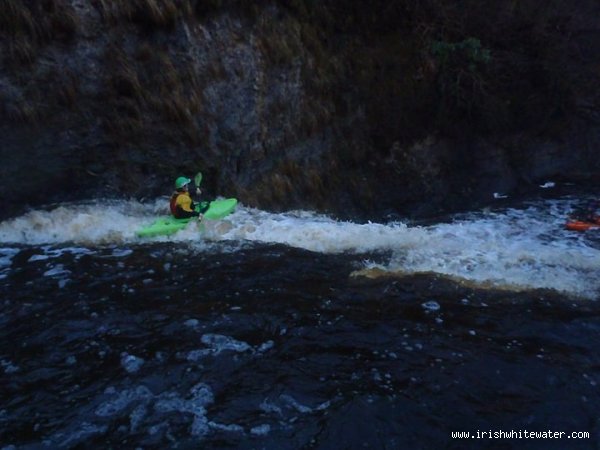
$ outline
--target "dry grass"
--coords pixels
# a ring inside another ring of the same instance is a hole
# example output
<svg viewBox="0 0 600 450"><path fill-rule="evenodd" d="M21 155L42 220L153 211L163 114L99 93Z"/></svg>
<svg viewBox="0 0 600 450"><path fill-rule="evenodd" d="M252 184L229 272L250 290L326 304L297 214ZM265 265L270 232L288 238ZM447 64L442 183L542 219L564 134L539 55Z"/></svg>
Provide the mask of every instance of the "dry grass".
<svg viewBox="0 0 600 450"><path fill-rule="evenodd" d="M156 68L152 76L147 79L147 83L151 86L155 86L152 95L149 99L154 110L171 123L192 124L195 116L201 111L201 86L193 68L185 64L178 65L167 52L158 52L149 63Z"/></svg>
<svg viewBox="0 0 600 450"><path fill-rule="evenodd" d="M48 0L44 2L27 2L23 0L1 0L0 5L0 33L11 38L29 39L34 41L39 45L43 45L53 40L67 40L72 38L79 28L79 23L75 12L67 0Z"/></svg>
<svg viewBox="0 0 600 450"><path fill-rule="evenodd" d="M276 22L271 15L264 14L258 18L257 27L261 38L260 43L261 50L266 59L273 65L278 66L284 66L292 64L295 60L300 59L303 55L303 51L300 30L301 26L296 20L288 16Z"/></svg>
<svg viewBox="0 0 600 450"><path fill-rule="evenodd" d="M178 54L167 50L158 50L147 43L143 43L130 54L114 44L107 47L105 59L110 77L107 81L106 101L114 112L105 122L105 127L109 134L121 142L135 140L144 135L150 135L157 131L156 124L169 124L179 131L185 140L192 143L199 141L200 130L198 116L202 109L202 88L194 70L184 58L178 59ZM122 117L126 118L126 122L120 123Z"/></svg>
<svg viewBox="0 0 600 450"><path fill-rule="evenodd" d="M39 25L37 21L34 17L33 12L22 0L3 0L0 4L0 29L2 33L12 37L23 36L37 36Z"/></svg>
<svg viewBox="0 0 600 450"><path fill-rule="evenodd" d="M409 134L405 130L422 130L425 135L434 128L452 129L460 117L467 126L486 131L518 131L561 115L571 107L575 89L590 89L572 81L577 76L590 85L599 75L577 71L566 57L570 39L568 23L574 13L567 2L528 0L497 2L490 0L467 0L460 2L445 0L374 0L370 3L347 0L304 1L300 0L94 0L93 4L104 18L106 30L112 35L109 24L116 24L136 39L147 35L149 43L127 53L114 45L105 59L111 75L106 81L106 97L113 114L124 113L126 120L138 123L147 128L160 121L181 125L182 130L195 130L202 110L203 83L178 51L165 45L157 51L156 36L174 38L167 32L185 20L194 21L209 14L226 13L242 17L255 28L269 70L280 70L299 60L302 64L301 82L307 97L317 99L325 108L306 103L299 125L300 131L308 135L316 132L337 113L330 108L333 103L342 105L340 91L365 100L367 112L379 135L393 134L395 140ZM43 48L54 41L67 42L77 34L81 26L70 0L0 0L0 46L2 62L17 73L25 66L33 66ZM490 50L492 58L485 63L451 48L471 38L479 39L482 48ZM76 84L55 85L60 103L75 107L79 93ZM205 77L215 80L225 78L225 69L217 62L204 68ZM35 118L34 101L10 113L16 118ZM435 41L453 55L443 63L443 54L430 51ZM274 113L289 114L290 108L274 104ZM131 33L132 23L147 33ZM409 42L410 52L389 38L401 43ZM130 123L125 129L140 129Z"/></svg>
<svg viewBox="0 0 600 450"><path fill-rule="evenodd" d="M316 203L323 197L325 190L325 181L323 178L323 167L316 168L291 159L281 161L276 169L267 174L255 185L253 189L255 200L258 204L267 207L285 204L290 205L298 204L302 202L301 196L305 195L311 197Z"/></svg>
<svg viewBox="0 0 600 450"><path fill-rule="evenodd" d="M38 51L38 47L35 43L28 39L10 39L7 43L7 47L5 56L7 64L11 66L29 65L33 64L37 57Z"/></svg>
<svg viewBox="0 0 600 450"><path fill-rule="evenodd" d="M6 118L9 122L16 123L21 123L34 124L39 123L40 119L40 111L33 103L29 102L23 100L17 104L12 106L5 111Z"/></svg>
<svg viewBox="0 0 600 450"><path fill-rule="evenodd" d="M27 2L23 0L1 0L0 5L0 42L5 41L4 62L10 67L18 67L22 65L30 65L34 63L41 48L55 41L68 42L75 36L79 28L78 17L67 0L50 0L43 2Z"/></svg>
<svg viewBox="0 0 600 450"><path fill-rule="evenodd" d="M139 100L143 99L145 90L140 79L138 73L139 71L134 62L119 46L112 44L107 49L105 53L105 59L113 61L113 67L111 71L110 84L113 92L119 97L123 97Z"/></svg>
<svg viewBox="0 0 600 450"><path fill-rule="evenodd" d="M121 113L119 110L113 110L113 114L104 118L103 122L103 126L108 135L118 140L119 142L128 141L132 138L137 138L145 131L145 124L141 119L133 117L120 116L118 120L113 120L113 118Z"/></svg>
<svg viewBox="0 0 600 450"><path fill-rule="evenodd" d="M98 6L99 10L105 20L110 23L116 23L124 19L152 29L157 28L173 28L179 19L191 16L194 11L190 0L98 0Z"/></svg>

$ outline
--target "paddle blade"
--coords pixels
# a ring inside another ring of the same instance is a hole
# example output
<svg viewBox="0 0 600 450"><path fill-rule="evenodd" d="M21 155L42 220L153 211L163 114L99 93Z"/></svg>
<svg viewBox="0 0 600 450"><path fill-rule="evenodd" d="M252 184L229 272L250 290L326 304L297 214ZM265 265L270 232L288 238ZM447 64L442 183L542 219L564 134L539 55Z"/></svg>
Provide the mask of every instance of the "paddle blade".
<svg viewBox="0 0 600 450"><path fill-rule="evenodd" d="M194 178L194 182L196 187L198 187L200 184L202 180L202 173L200 172L198 172Z"/></svg>

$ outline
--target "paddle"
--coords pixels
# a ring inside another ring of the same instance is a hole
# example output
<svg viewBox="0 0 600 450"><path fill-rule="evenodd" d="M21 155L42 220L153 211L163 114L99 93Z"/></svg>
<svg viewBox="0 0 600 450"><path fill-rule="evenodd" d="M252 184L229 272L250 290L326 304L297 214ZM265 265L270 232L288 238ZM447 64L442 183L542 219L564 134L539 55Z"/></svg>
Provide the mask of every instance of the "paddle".
<svg viewBox="0 0 600 450"><path fill-rule="evenodd" d="M198 172L194 178L194 182L196 187L196 193L197 195L201 195L201 191L200 187L199 187L202 181L202 173ZM203 219L203 215L201 213L198 217L198 222L202 224Z"/></svg>
<svg viewBox="0 0 600 450"><path fill-rule="evenodd" d="M197 195L201 195L200 185L202 180L202 174L203 173L199 172L195 175L194 179L194 183L196 187L196 193Z"/></svg>

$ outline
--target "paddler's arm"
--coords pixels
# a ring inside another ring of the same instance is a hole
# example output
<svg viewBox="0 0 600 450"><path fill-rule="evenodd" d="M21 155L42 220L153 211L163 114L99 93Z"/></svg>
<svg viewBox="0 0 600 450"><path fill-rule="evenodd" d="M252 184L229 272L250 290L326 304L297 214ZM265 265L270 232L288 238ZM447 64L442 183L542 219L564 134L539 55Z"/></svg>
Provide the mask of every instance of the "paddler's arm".
<svg viewBox="0 0 600 450"><path fill-rule="evenodd" d="M203 213L207 211L210 205L210 201L198 201L198 203L192 203L192 208L202 214ZM196 193L199 197L202 193L201 189L198 186L196 189Z"/></svg>

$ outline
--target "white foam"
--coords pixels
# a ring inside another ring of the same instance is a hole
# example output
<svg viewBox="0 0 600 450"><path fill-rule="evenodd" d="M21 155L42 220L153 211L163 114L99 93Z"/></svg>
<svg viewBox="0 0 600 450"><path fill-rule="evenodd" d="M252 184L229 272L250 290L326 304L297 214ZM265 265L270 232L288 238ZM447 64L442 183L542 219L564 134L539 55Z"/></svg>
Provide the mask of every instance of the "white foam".
<svg viewBox="0 0 600 450"><path fill-rule="evenodd" d="M206 416L206 407L214 401L214 394L209 386L202 382L196 384L190 389L187 398L183 398L176 392L165 392L155 395L146 387L141 385L131 389L126 389L119 392L114 388L107 388L103 394L104 400L95 410L95 415L101 420L107 420L124 415L127 411L131 410L128 415L130 424L129 428L132 432L141 429L145 423L153 423L159 420L164 422L148 427L148 433L152 435L164 428L168 428L168 414L173 413L182 413L191 414L193 418L190 427L190 436L202 437L207 434L212 427ZM231 428L231 431L240 431L237 429Z"/></svg>
<svg viewBox="0 0 600 450"><path fill-rule="evenodd" d="M193 421L190 430L190 435L198 437L202 437L209 432L209 428L207 416L206 406L214 402L214 396L210 387L204 383L199 383L190 389L191 398L187 399L183 399L175 393L162 394L154 406L155 411L166 413L171 412L181 412L193 414Z"/></svg>
<svg viewBox="0 0 600 450"><path fill-rule="evenodd" d="M240 353L253 350L251 346L245 342L239 341L227 336L215 334L206 334L201 337L201 342L209 347L210 347L211 352L217 355L224 351L232 351Z"/></svg>
<svg viewBox="0 0 600 450"><path fill-rule="evenodd" d="M295 399L291 396L285 394L280 396L280 400L282 400L288 407L293 409L300 413L305 414L313 412L313 409L304 405L301 404Z"/></svg>
<svg viewBox="0 0 600 450"><path fill-rule="evenodd" d="M111 395L112 397L105 401L95 410L95 414L100 417L112 417L118 414L129 406L131 403L143 401L147 401L153 398L152 392L144 386L139 386L134 389L127 389L117 393L114 388L110 388L105 391L105 395Z"/></svg>
<svg viewBox="0 0 600 450"><path fill-rule="evenodd" d="M310 414L319 411L327 410L331 405L331 401L325 401L313 408L302 404L299 402L292 396L288 394L281 394L278 399L278 405L265 398L258 407L266 413L273 413L279 416L284 416L284 410L292 411L293 413Z"/></svg>
<svg viewBox="0 0 600 450"><path fill-rule="evenodd" d="M259 436L265 436L269 434L271 430L271 428L269 424L265 424L257 426L251 428L250 432L252 435Z"/></svg>
<svg viewBox="0 0 600 450"><path fill-rule="evenodd" d="M72 272L64 268L64 265L60 264L55 265L57 266L53 266L43 274L43 276L52 277L58 277L60 278L71 273Z"/></svg>
<svg viewBox="0 0 600 450"><path fill-rule="evenodd" d="M266 352L271 349L274 348L275 344L272 340L268 340L262 344L257 348L257 352L262 353Z"/></svg>
<svg viewBox="0 0 600 450"><path fill-rule="evenodd" d="M322 216L303 213L272 214L250 209L243 209L235 213L232 219L235 225L231 230L223 234L221 238L285 244L317 252L327 253L391 251L393 256L387 262L365 263L365 269L376 268L385 272L405 274L431 272L466 280L484 286L512 289L548 288L588 298L596 298L600 289L600 251L588 245L582 236L563 231L564 222L571 211L573 202L565 200L542 203L519 210L513 209L498 213L475 213L454 222L423 227L408 227L403 223L381 224L357 224L332 220Z"/></svg>
<svg viewBox="0 0 600 450"><path fill-rule="evenodd" d="M199 323L198 319L189 319L184 322L185 327L186 326L192 328L194 328L198 326L200 322Z"/></svg>
<svg viewBox="0 0 600 450"><path fill-rule="evenodd" d="M234 213L220 221L205 221L199 228L196 222L172 236L142 240L135 236L136 230L166 212L167 199L144 204L132 201L63 205L49 211L35 211L0 224L0 243L37 244L74 242L91 246L110 244L158 242L179 242L199 252L224 251L223 241L233 250L249 243L276 243L320 253L378 253L389 255L364 264L364 269L375 269L389 273L409 274L425 272L437 273L486 286L511 289L548 288L583 297L596 298L600 289L600 251L590 245L583 235L563 231L563 224L577 201L568 199L542 202L527 207L499 212L482 212L460 217L452 222L426 226L408 226L403 223L357 223L338 221L322 215L304 211L274 214L240 205ZM7 266L18 249L0 250L0 268ZM52 257L53 248L49 248L40 255L31 257L33 261ZM132 249L115 250L115 256L127 256ZM222 242L217 248L212 242ZM7 276L1 269L0 277Z"/></svg>
<svg viewBox="0 0 600 450"><path fill-rule="evenodd" d="M6 268L11 266L12 262L12 260L20 251L19 249L11 248L0 248L0 268Z"/></svg>
<svg viewBox="0 0 600 450"><path fill-rule="evenodd" d="M143 422L148 413L148 410L145 404L140 404L131 412L129 416L130 420L130 432L136 432L139 427Z"/></svg>
<svg viewBox="0 0 600 450"><path fill-rule="evenodd" d="M219 431L244 434L244 429L242 426L235 424L231 424L227 425L209 421L208 426L212 429Z"/></svg>
<svg viewBox="0 0 600 450"><path fill-rule="evenodd" d="M282 415L282 409L278 406L272 403L266 399L264 399L262 403L259 406L261 410L267 413L275 413L279 415Z"/></svg>
<svg viewBox="0 0 600 450"><path fill-rule="evenodd" d="M145 220L149 222L155 216L167 213L165 200L158 200L153 203L145 204L133 201L111 201L61 205L51 210L37 210L29 212L19 217L0 223L0 242L9 242L36 245L73 242L87 244L96 244L119 243L134 240L136 231Z"/></svg>
<svg viewBox="0 0 600 450"><path fill-rule="evenodd" d="M125 352L121 354L121 366L129 373L134 373L138 372L145 362L144 359Z"/></svg>
<svg viewBox="0 0 600 450"><path fill-rule="evenodd" d="M6 374L10 374L18 372L20 368L12 363L12 361L8 360L0 360L0 365Z"/></svg>
<svg viewBox="0 0 600 450"><path fill-rule="evenodd" d="M83 443L87 439L94 435L107 433L108 426L99 426L85 422L82 422L76 430L68 433L58 433L50 438L59 448L68 448Z"/></svg>
<svg viewBox="0 0 600 450"><path fill-rule="evenodd" d="M587 245L581 237L562 232L562 216L559 221L548 212L537 210L525 214L521 211L512 210L502 214L489 214L453 223L428 227L421 245L396 248L391 259L384 269L388 271L406 273L435 272L494 287L516 289L539 288L549 288L595 299L600 291L600 251Z"/></svg>
<svg viewBox="0 0 600 450"><path fill-rule="evenodd" d="M437 311L441 308L439 304L435 301L431 300L423 303L422 306L425 310L433 312Z"/></svg>
<svg viewBox="0 0 600 450"><path fill-rule="evenodd" d="M365 224L337 221L325 216L303 212L295 212L280 214L273 214L250 208L241 208L227 219L234 225L230 229L217 236L210 236L216 239L227 239L237 241L248 241L266 243L280 243L321 253L362 252L373 251L394 245L398 240L408 237L415 230L409 230L403 223L383 224L369 223Z"/></svg>
<svg viewBox="0 0 600 450"><path fill-rule="evenodd" d="M10 272L10 269L12 265L12 261L15 256L19 253L20 249L10 248L0 248L0 280L7 278Z"/></svg>
<svg viewBox="0 0 600 450"><path fill-rule="evenodd" d="M193 350L186 353L188 354L180 354L180 357L188 361L196 363L209 356L217 356L224 352L229 352L242 353L263 354L276 346L272 340L266 341L255 348L246 342L240 341L228 336L216 334L204 334L201 338L201 342L209 348Z"/></svg>
<svg viewBox="0 0 600 450"><path fill-rule="evenodd" d="M28 260L28 262L33 262L47 260L51 257L47 255L43 255L37 254L36 255L32 255Z"/></svg>

